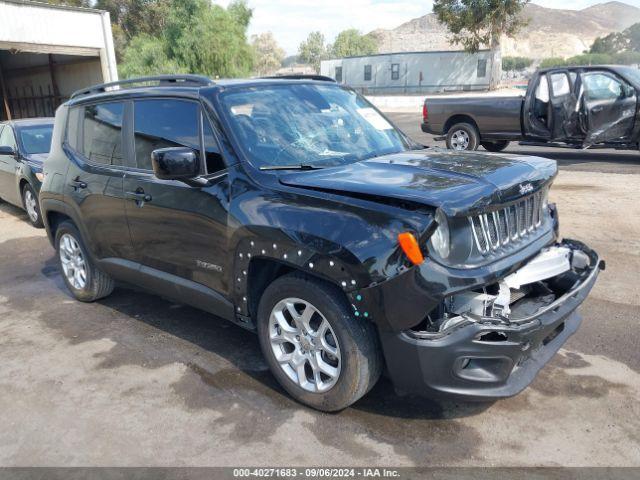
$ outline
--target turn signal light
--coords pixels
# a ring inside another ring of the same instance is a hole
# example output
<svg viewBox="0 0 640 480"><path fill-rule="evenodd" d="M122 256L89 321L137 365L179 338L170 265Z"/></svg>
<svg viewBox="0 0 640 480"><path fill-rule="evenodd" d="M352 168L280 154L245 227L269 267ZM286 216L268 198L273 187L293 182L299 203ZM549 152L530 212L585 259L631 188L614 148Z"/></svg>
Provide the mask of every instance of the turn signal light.
<svg viewBox="0 0 640 480"><path fill-rule="evenodd" d="M408 232L398 234L398 239L400 246L407 257L414 265L418 265L424 262L424 257L420 249L418 242L413 234Z"/></svg>

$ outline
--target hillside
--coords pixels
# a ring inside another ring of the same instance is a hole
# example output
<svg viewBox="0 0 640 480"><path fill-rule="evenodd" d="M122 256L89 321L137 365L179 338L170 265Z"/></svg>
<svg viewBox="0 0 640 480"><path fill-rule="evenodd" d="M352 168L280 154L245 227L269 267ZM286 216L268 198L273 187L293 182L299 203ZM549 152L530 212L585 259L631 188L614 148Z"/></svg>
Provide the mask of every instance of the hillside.
<svg viewBox="0 0 640 480"><path fill-rule="evenodd" d="M552 9L529 3L525 8L523 14L530 22L515 39L504 38L503 43L503 55L524 56L534 58L542 58L556 56L567 57L579 54L588 49L596 38L613 32L622 30L640 21L640 8L616 1L600 4L580 10ZM380 52L435 50L453 50L461 48L449 42L447 29L438 22L434 14L428 14L405 23L392 30L377 29L370 33L378 39Z"/></svg>

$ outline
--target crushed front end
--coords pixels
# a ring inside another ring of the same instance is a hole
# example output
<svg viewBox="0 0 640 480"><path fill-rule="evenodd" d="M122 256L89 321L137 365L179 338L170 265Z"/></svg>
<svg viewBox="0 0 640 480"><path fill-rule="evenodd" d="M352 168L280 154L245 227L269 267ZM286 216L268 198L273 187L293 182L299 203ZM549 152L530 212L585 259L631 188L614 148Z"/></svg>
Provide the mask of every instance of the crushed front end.
<svg viewBox="0 0 640 480"><path fill-rule="evenodd" d="M445 234L460 246L465 236L470 237L469 246L454 266L434 256L390 280L371 287L364 297L375 300L365 306L375 315L389 375L399 393L413 393L431 396L461 397L471 400L489 400L515 395L531 383L538 372L577 329L582 321L577 309L587 296L604 264L595 252L580 242L571 240L558 241L556 208L546 203L546 190L485 213L468 215L456 220L447 220L450 231ZM430 244L425 249L435 251L434 245ZM448 250L454 252L457 247L452 245Z"/></svg>

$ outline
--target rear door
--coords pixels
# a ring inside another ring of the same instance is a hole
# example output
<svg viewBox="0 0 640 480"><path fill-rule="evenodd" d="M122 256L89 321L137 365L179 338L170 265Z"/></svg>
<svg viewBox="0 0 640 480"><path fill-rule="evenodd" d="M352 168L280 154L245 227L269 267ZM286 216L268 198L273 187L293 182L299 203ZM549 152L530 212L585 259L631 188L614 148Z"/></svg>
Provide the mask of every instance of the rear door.
<svg viewBox="0 0 640 480"><path fill-rule="evenodd" d="M190 99L168 98L135 100L133 119L135 161L137 168L128 172L124 181L127 217L137 258L142 265L198 283L224 294L228 292L227 274L231 260L227 253L227 208L229 199L228 176L210 124L202 112L199 102ZM156 149L179 146L191 148L205 161L201 163L203 176L209 180L208 185L169 180L161 180L152 175L151 152Z"/></svg>
<svg viewBox="0 0 640 480"><path fill-rule="evenodd" d="M124 208L123 185L124 170L123 163L123 125L126 107L126 102L107 102L70 107L68 119L65 148L71 160L65 181L65 198L79 220L81 231L89 243L88 248L99 258L131 258L132 248Z"/></svg>
<svg viewBox="0 0 640 480"><path fill-rule="evenodd" d="M605 142L624 142L628 140L634 130L637 105L637 94L634 88L625 81L611 72L605 71L590 71L581 73L581 107L585 125L586 133L584 142L585 146Z"/></svg>
<svg viewBox="0 0 640 480"><path fill-rule="evenodd" d="M16 184L16 173L19 165L16 156L12 155L0 155L0 197L6 201L17 205L21 205L21 199ZM16 152L17 144L13 130L10 125L0 125L0 146L11 146Z"/></svg>

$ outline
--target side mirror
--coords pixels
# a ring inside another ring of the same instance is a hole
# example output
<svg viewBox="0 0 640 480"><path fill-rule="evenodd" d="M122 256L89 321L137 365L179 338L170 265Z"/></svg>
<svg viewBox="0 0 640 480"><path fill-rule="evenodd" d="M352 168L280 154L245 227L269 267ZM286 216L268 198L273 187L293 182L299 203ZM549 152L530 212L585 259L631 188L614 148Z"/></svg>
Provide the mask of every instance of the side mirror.
<svg viewBox="0 0 640 480"><path fill-rule="evenodd" d="M16 154L16 152L14 148L10 146L0 146L0 155L13 156L17 155Z"/></svg>
<svg viewBox="0 0 640 480"><path fill-rule="evenodd" d="M173 147L154 150L151 154L151 158L154 174L158 179L167 180L185 180L197 177L200 173L200 164L198 152L186 147Z"/></svg>

